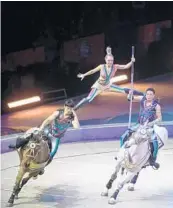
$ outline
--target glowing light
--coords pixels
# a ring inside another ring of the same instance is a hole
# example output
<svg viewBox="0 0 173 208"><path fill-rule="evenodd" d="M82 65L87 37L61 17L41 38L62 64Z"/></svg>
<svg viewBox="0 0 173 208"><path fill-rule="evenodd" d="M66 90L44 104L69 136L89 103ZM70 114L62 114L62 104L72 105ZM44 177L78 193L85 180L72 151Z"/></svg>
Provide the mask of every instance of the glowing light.
<svg viewBox="0 0 173 208"><path fill-rule="evenodd" d="M35 97L28 98L21 100L16 101L14 102L8 103L8 107L11 108L12 108L25 105L30 104L32 103L41 101L41 98L38 96L33 96Z"/></svg>
<svg viewBox="0 0 173 208"><path fill-rule="evenodd" d="M128 80L128 76L126 75L121 75L114 77L111 79L111 83L114 83L117 82L115 83L123 81Z"/></svg>

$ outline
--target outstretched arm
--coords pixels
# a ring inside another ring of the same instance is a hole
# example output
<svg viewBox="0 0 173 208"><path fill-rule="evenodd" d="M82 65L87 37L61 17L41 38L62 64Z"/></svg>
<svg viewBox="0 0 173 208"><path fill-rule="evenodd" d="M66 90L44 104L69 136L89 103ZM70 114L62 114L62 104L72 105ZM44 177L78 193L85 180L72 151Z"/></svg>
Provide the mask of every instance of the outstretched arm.
<svg viewBox="0 0 173 208"><path fill-rule="evenodd" d="M102 66L101 68L102 65L100 65L95 68L91 70L84 74L78 74L78 77L83 79L85 76L88 76L93 74L101 70Z"/></svg>
<svg viewBox="0 0 173 208"><path fill-rule="evenodd" d="M50 116L41 124L40 129L42 131L43 131L45 127L49 124L55 119L56 119L56 117L60 114L58 113L60 112L56 111Z"/></svg>
<svg viewBox="0 0 173 208"><path fill-rule="evenodd" d="M117 69L122 70L129 69L135 61L135 59L133 57L130 62L125 65L116 65Z"/></svg>

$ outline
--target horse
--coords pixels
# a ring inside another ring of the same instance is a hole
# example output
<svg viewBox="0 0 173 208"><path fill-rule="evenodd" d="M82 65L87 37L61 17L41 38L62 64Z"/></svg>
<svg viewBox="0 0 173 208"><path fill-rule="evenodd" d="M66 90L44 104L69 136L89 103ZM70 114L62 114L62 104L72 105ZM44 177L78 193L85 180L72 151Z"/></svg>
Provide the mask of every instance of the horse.
<svg viewBox="0 0 173 208"><path fill-rule="evenodd" d="M20 162L18 173L16 178L14 187L11 195L8 201L7 207L12 207L15 199L18 199L18 195L22 188L31 178L36 179L38 175L42 175L44 173L44 169L45 167L48 163L50 156L50 147L47 140L44 136L43 134L37 133L39 132L37 128L33 128L24 133L28 136L29 133L30 137L30 138L28 143L23 147L22 147L18 150L17 151L19 156ZM24 177L26 173L29 174L25 177Z"/></svg>
<svg viewBox="0 0 173 208"><path fill-rule="evenodd" d="M161 149L165 144L167 142L168 136L167 137L167 132L166 128L155 125L154 126L154 131L157 137L159 149ZM127 188L128 191L134 191L134 187L137 181L139 176L139 171L132 179L129 183L129 184ZM142 168L146 168L147 166L151 166L149 165L145 166ZM158 170L153 167L152 168L155 170ZM122 175L124 173L123 169L122 171Z"/></svg>
<svg viewBox="0 0 173 208"><path fill-rule="evenodd" d="M119 150L116 163L115 170L110 179L106 185L106 189L101 193L101 196L108 196L108 192L112 187L113 182L117 179L118 179L117 182L115 190L113 194L108 201L109 204L115 204L116 202L117 197L120 191L126 183L129 183L133 178L135 176L140 172L142 168L149 165L149 159L151 155L150 143L152 134L153 132L153 128L157 129L157 127L150 127L146 124L142 125L140 125L136 131L132 133L128 141L124 143L123 147ZM127 174L123 174L121 178L116 178L118 173L122 168L124 168ZM166 141L168 137L167 129L163 128L166 129L162 132L161 137ZM159 127L162 128L164 127Z"/></svg>

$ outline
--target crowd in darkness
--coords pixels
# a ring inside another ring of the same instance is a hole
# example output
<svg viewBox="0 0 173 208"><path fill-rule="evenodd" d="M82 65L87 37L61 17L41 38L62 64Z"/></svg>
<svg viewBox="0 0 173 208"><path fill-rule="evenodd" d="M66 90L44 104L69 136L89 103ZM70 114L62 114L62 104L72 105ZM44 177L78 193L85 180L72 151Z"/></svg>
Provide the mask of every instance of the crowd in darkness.
<svg viewBox="0 0 173 208"><path fill-rule="evenodd" d="M165 13L161 2L146 3L145 9L134 9L131 2L117 2L113 4L112 2L62 2L58 3L54 6L50 3L43 3L41 8L37 2L37 6L33 6L33 3L29 2L24 5L18 3L16 11L10 4L2 5L2 56L9 52L21 50L27 48L33 47L32 43L38 38L43 30L49 28L57 42L56 48L58 52L62 46L64 41L75 38L78 38L94 34L105 33L105 45L110 45L116 55L116 61L123 62L129 60L130 56L130 46L133 44L137 45L136 28L140 25L142 25L163 20L171 19L172 13L171 5L165 8ZM58 56L50 63L35 64L24 68L19 66L12 71L6 71L1 74L2 80L2 98L3 100L14 92L19 92L21 89L21 77L28 75L34 76L35 87L42 90L49 89L66 88L69 95L76 95L88 91L90 85L93 81L93 77L81 85L79 80L76 77L77 69L77 65L71 63L67 63L69 70L67 71L60 65L60 56ZM168 72L173 69L173 62L171 58L173 50L173 33L172 28L164 31L161 40L150 44L147 53L142 57L137 57L136 68L136 79L140 79ZM28 16L24 23L19 24L19 18ZM12 15L16 17L16 23L12 24ZM20 32L15 34L13 39L11 35L16 29ZM9 82L13 76L13 83ZM17 16L16 14L20 8L20 12ZM121 38L115 38L115 34ZM27 11L25 8L30 4Z"/></svg>

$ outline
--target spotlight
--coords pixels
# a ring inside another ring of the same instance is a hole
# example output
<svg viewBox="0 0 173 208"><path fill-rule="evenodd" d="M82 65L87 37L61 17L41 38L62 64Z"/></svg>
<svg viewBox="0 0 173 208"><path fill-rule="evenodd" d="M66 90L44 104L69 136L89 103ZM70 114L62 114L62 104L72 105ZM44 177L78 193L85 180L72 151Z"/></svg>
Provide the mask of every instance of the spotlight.
<svg viewBox="0 0 173 208"><path fill-rule="evenodd" d="M8 107L10 108L14 108L17 107L29 104L41 101L41 98L39 96L36 96L28 98L21 100L19 100L14 102L8 103Z"/></svg>
<svg viewBox="0 0 173 208"><path fill-rule="evenodd" d="M128 76L126 75L121 75L114 77L111 79L111 83L116 83L121 82L127 80L128 80Z"/></svg>

